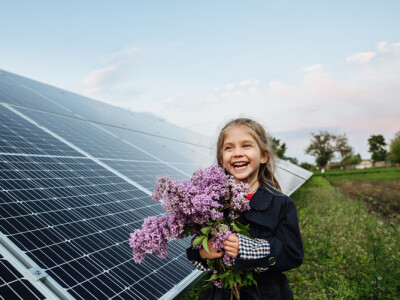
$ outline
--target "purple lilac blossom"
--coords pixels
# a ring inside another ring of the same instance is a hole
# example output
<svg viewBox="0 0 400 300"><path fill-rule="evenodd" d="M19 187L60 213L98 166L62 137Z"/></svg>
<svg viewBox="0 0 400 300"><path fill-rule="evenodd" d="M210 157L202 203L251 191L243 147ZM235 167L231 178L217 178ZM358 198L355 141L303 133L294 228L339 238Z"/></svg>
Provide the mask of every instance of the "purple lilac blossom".
<svg viewBox="0 0 400 300"><path fill-rule="evenodd" d="M165 258L168 251L168 241L185 238L186 232L195 237L202 235L200 229L206 227L208 222L217 222L218 226L213 228L213 233L210 237L214 247L218 250L222 250L224 240L235 231L227 225L239 217L242 212L250 209L247 193L249 189L248 185L241 183L237 184L232 176L226 175L217 164L204 169L198 169L190 180L177 181L163 175L158 178L152 197L156 201L162 200L162 205L167 213L160 217L148 217L144 222L141 229L131 233L129 242L132 248L134 259L136 263L142 262L146 254L154 252L159 258ZM231 266L233 261L229 255L225 254L222 260L226 265ZM212 282L217 286L222 286L224 282L218 281ZM201 244L193 246L198 249L202 248ZM225 216L224 211L228 212Z"/></svg>
<svg viewBox="0 0 400 300"><path fill-rule="evenodd" d="M213 239L212 238L212 243L213 245L216 250L222 250L224 246L223 242L234 232L230 231L228 226L224 224L220 224L219 226L219 230L216 233Z"/></svg>
<svg viewBox="0 0 400 300"><path fill-rule="evenodd" d="M233 264L234 258L233 258L226 253L225 253L223 257L223 263L228 266L232 266Z"/></svg>

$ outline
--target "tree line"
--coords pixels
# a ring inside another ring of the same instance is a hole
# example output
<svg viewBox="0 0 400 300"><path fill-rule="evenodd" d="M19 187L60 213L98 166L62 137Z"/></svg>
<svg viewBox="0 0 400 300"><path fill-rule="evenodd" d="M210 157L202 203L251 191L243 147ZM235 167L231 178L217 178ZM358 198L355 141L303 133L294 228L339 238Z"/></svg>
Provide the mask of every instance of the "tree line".
<svg viewBox="0 0 400 300"><path fill-rule="evenodd" d="M346 134L338 135L333 134L326 131L320 131L317 133L312 133L312 138L308 146L305 151L305 153L316 157L315 161L317 166L324 169L334 158L339 158L339 161L335 163L340 167L343 167L351 165L355 165L361 162L361 158L360 154L355 155L353 148L348 143L348 139ZM387 144L383 135L380 134L376 135L371 135L368 140L369 150L368 150L371 154L371 159L373 162L384 161L388 160L393 163L400 163L400 131L398 131L390 143L390 151L386 149Z"/></svg>
<svg viewBox="0 0 400 300"><path fill-rule="evenodd" d="M360 154L355 154L354 150L349 144L346 134L334 134L327 131L320 130L318 133L311 133L312 137L309 146L305 149L305 153L315 157L315 162L317 167L324 168L329 164L339 168L359 164L362 160ZM383 135L371 135L368 140L369 150L373 162L388 160L393 163L400 163L400 131L398 131L390 142L389 151L386 148L387 144ZM312 164L304 163L299 164L296 158L286 156L285 154L287 149L286 144L274 137L270 136L273 148L280 159L287 160L304 168L309 169L315 168ZM331 162L336 159L335 163Z"/></svg>

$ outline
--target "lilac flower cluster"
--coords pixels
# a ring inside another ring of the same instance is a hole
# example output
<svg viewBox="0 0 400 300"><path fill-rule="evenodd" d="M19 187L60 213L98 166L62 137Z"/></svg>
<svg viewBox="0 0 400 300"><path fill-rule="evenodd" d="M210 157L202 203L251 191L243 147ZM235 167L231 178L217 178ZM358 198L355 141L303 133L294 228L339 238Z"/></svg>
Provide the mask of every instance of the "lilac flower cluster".
<svg viewBox="0 0 400 300"><path fill-rule="evenodd" d="M159 257L163 259L166 258L168 250L167 242L175 238L184 238L184 228L185 224L184 219L179 212L174 212L158 217L151 216L145 219L141 230L137 230L133 233L130 234L129 243L133 251L134 260L137 264L142 262L146 254L154 253Z"/></svg>
<svg viewBox="0 0 400 300"><path fill-rule="evenodd" d="M152 196L153 200L158 201L162 200L162 205L167 213L160 217L150 217L146 219L142 227L131 234L129 242L132 248L135 262L140 263L147 253L154 253L161 258L165 258L168 250L167 243L173 239L179 239L192 234L195 238L202 235L201 229L209 227L208 233L204 235L211 240L214 247L218 250L223 250L223 241L234 232L231 223L239 218L241 213L250 209L247 197L248 185L243 183L237 184L232 176L226 175L217 164L204 169L198 169L190 180L179 181L163 176L159 177ZM225 254L222 261L228 266L232 265L232 258ZM196 247L201 248L201 243Z"/></svg>

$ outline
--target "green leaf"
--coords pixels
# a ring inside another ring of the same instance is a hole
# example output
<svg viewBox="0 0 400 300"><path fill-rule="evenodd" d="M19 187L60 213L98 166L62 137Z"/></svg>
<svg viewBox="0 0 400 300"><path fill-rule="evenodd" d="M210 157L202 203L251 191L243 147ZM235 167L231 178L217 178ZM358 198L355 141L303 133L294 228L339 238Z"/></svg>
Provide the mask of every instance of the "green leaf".
<svg viewBox="0 0 400 300"><path fill-rule="evenodd" d="M233 226L234 231L239 233L240 232L242 231L233 221L231 225Z"/></svg>
<svg viewBox="0 0 400 300"><path fill-rule="evenodd" d="M201 232L205 235L209 235L208 234L211 230L211 228L209 227L203 227L205 228L201 228Z"/></svg>
<svg viewBox="0 0 400 300"><path fill-rule="evenodd" d="M204 240L205 236L203 234L202 236L198 236L197 239L196 237L192 244L194 245L198 245L199 244Z"/></svg>
<svg viewBox="0 0 400 300"><path fill-rule="evenodd" d="M203 240L202 241L203 248L208 252L206 253L210 253L208 246L208 237L204 236Z"/></svg>
<svg viewBox="0 0 400 300"><path fill-rule="evenodd" d="M247 274L247 278L251 279L249 280L254 280L253 275L253 274L254 273L250 272L248 273Z"/></svg>
<svg viewBox="0 0 400 300"><path fill-rule="evenodd" d="M233 287L234 281L233 275L231 273L229 277L228 275L226 279L227 280L230 287Z"/></svg>
<svg viewBox="0 0 400 300"><path fill-rule="evenodd" d="M218 230L221 231L225 230L228 228L225 226L220 225L219 227L218 225Z"/></svg>
<svg viewBox="0 0 400 300"><path fill-rule="evenodd" d="M242 279L240 275L241 274L235 273L234 272L236 282L240 284L242 283Z"/></svg>
<svg viewBox="0 0 400 300"><path fill-rule="evenodd" d="M210 278L205 281L211 281L216 279L219 277L215 274L213 274Z"/></svg>
<svg viewBox="0 0 400 300"><path fill-rule="evenodd" d="M226 289L228 286L228 282L226 279L224 282L224 288Z"/></svg>

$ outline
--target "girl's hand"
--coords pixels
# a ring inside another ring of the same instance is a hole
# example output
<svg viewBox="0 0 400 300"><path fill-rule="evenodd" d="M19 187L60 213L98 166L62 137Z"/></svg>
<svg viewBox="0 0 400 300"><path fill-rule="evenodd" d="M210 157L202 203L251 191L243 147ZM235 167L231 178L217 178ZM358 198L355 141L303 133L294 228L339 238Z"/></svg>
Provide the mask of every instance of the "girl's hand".
<svg viewBox="0 0 400 300"><path fill-rule="evenodd" d="M224 242L224 246L225 252L230 256L234 258L239 254L239 239L235 234L231 234Z"/></svg>
<svg viewBox="0 0 400 300"><path fill-rule="evenodd" d="M210 252L209 254L203 247L201 250L199 250L201 258L204 259L214 259L222 257L224 253L222 252L224 251L217 251L212 244L211 240L208 240L208 248Z"/></svg>

